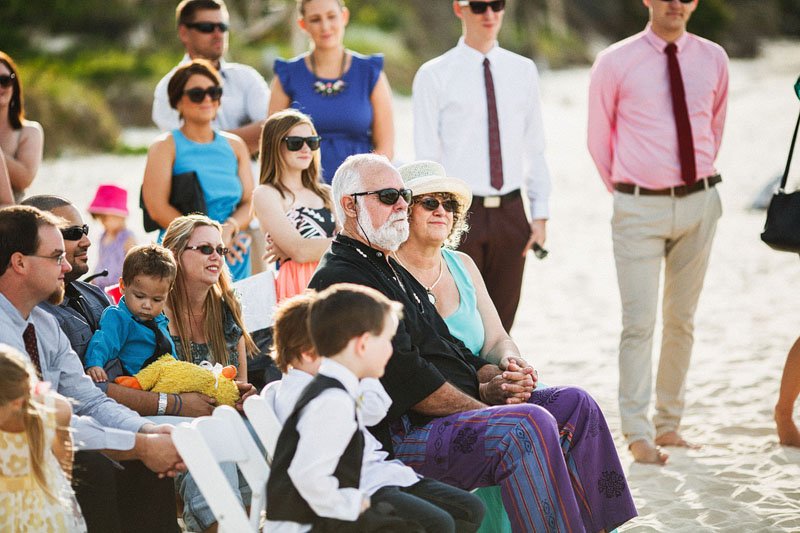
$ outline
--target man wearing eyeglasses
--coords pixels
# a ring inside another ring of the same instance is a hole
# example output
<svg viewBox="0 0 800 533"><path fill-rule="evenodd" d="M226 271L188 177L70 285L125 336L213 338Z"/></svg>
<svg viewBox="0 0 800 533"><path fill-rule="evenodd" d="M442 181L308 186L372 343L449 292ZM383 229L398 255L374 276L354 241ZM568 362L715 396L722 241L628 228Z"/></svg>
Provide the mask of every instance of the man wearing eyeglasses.
<svg viewBox="0 0 800 533"><path fill-rule="evenodd" d="M544 138L537 68L532 61L499 47L497 40L504 16L505 0L481 1L453 1L453 10L462 23L462 36L456 47L424 64L416 74L413 85L414 132L416 159L441 162L449 174L467 181L475 195L470 211L470 231L458 248L471 256L482 273L490 296L507 331L511 329L519 302L526 254L536 244L542 247L546 238L546 222L549 216L550 175L544 155ZM531 219L526 214L522 192L524 186Z"/></svg>
<svg viewBox="0 0 800 533"><path fill-rule="evenodd" d="M613 195L612 231L616 266L623 311L619 361L619 399L622 429L637 462L663 464L668 458L657 446L692 446L678 433L684 405L685 382L692 350L694 315L703 283L721 205L716 185L721 181L714 164L721 143L728 96L728 59L722 47L685 31L699 0L642 0L649 12L649 22L644 31L608 48L599 54L592 69L589 94L588 147L605 186ZM663 304L663 334L656 385L656 411L652 424L648 417L652 387L652 342L658 304L659 281L662 261L665 265Z"/></svg>
<svg viewBox="0 0 800 533"><path fill-rule="evenodd" d="M308 285L311 289L322 290L336 283L354 283L371 287L403 305L403 318L392 341L393 353L381 382L393 401L388 415L380 424L370 428L386 450L424 476L444 481L467 490L483 486L500 485L513 531L609 531L637 515L614 444L599 407L587 393L572 387L551 388L534 394L532 380L512 364L503 369L471 351L451 334L423 286L391 256L409 236L408 207L413 193L405 185L399 173L383 155L361 154L347 158L333 177L332 190L337 219L342 222L343 231L334 238Z"/></svg>
<svg viewBox="0 0 800 533"><path fill-rule="evenodd" d="M173 475L181 461L169 436L170 426L157 426L103 394L84 373L81 362L55 318L37 305L45 300L58 306L64 294L64 278L71 270L63 238L59 229L64 220L30 206L15 206L0 210L0 341L26 354L43 380L50 382L56 391L74 401L73 434L78 453L101 449L103 455L118 461L125 461L126 467L136 468L139 460L152 471ZM116 498L123 495L123 488L107 481L102 475L114 476L114 467L101 470L76 470L76 475L104 487L108 493L80 502L91 531L130 531L137 530L177 531L173 504L170 522L154 523L152 511L159 502L148 501L158 493L150 491L154 485L148 482L125 486L124 491L131 502L137 498L146 502L147 516L131 516L132 509L124 505L116 506ZM167 479L161 486L170 487ZM146 479L157 480L154 475Z"/></svg>

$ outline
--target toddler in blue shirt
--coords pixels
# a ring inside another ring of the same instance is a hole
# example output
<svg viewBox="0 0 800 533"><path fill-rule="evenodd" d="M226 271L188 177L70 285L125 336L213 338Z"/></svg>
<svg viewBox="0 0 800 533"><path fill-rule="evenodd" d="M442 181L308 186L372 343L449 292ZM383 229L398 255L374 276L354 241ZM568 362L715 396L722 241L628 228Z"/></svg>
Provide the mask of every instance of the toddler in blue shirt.
<svg viewBox="0 0 800 533"><path fill-rule="evenodd" d="M86 351L85 362L87 373L96 383L109 380L104 368L110 361L118 358L127 374L133 375L164 354L175 354L175 347L168 330L168 319L162 312L177 272L177 266L171 251L159 245L151 244L132 248L126 255L119 284L123 296L118 305L106 308L101 317L99 328L94 334Z"/></svg>

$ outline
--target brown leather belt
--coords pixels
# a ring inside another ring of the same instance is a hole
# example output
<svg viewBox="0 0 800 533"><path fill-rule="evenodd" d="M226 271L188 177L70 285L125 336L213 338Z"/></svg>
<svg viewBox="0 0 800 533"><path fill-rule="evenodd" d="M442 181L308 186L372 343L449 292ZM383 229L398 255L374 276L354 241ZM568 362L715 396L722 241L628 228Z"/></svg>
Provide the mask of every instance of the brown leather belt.
<svg viewBox="0 0 800 533"><path fill-rule="evenodd" d="M711 188L722 181L721 175L717 174L699 180L691 185L683 185L662 189L649 189L635 185L626 183L614 183L615 190L625 194L630 194L648 196L660 196L683 197L699 191Z"/></svg>
<svg viewBox="0 0 800 533"><path fill-rule="evenodd" d="M473 196L473 204L479 204L486 208L498 208L508 201L521 197L521 189L516 189L504 195L492 196Z"/></svg>

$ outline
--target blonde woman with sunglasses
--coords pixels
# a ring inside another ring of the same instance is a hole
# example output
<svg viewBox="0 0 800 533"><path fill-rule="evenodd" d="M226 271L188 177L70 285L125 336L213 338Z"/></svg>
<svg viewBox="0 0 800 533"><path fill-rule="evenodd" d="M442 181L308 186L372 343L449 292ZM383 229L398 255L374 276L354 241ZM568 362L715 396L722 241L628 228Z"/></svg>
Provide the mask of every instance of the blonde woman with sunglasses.
<svg viewBox="0 0 800 533"><path fill-rule="evenodd" d="M253 195L254 212L268 240L267 247L269 261L279 261L276 289L278 301L294 296L305 289L322 255L328 248L336 228L330 187L320 181L320 138L309 116L292 109L273 114L266 122L261 139L260 183Z"/></svg>

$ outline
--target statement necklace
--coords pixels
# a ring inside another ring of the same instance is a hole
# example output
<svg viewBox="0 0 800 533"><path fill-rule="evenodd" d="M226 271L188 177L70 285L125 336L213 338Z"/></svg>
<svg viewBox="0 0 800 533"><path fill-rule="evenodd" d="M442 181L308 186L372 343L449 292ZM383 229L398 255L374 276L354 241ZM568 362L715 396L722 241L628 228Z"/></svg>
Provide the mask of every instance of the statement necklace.
<svg viewBox="0 0 800 533"><path fill-rule="evenodd" d="M311 70L315 80L313 84L313 88L316 93L325 96L334 96L344 91L347 85L343 78L347 57L347 53L345 49L342 54L342 60L340 68L339 78L331 82L329 80L328 82L320 80L316 72L316 66L313 52L310 53L310 60Z"/></svg>
<svg viewBox="0 0 800 533"><path fill-rule="evenodd" d="M441 254L439 254L440 261L439 264L439 272L437 277L433 284L428 287L423 285L426 291L428 299L434 306L438 300L435 295L432 291L440 281L442 279L443 271L443 260ZM398 252L393 255L398 262L398 263L411 273L410 269L400 260ZM417 280L421 282L418 277Z"/></svg>

